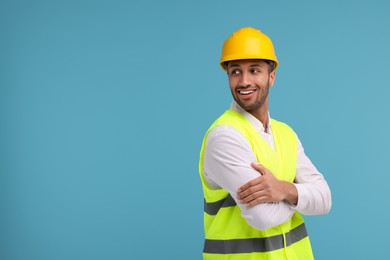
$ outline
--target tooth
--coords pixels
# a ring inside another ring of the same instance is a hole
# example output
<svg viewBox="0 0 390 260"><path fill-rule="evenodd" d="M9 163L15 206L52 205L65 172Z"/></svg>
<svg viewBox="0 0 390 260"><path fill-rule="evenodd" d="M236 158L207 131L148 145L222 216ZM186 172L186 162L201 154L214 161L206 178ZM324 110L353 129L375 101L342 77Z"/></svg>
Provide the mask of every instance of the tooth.
<svg viewBox="0 0 390 260"><path fill-rule="evenodd" d="M253 91L240 91L241 94L248 94L253 93Z"/></svg>

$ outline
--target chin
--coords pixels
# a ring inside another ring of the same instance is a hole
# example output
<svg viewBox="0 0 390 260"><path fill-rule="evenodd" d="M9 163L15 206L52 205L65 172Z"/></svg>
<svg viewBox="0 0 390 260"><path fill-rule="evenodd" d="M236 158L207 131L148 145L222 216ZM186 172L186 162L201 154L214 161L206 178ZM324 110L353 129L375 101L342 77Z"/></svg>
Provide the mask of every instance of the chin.
<svg viewBox="0 0 390 260"><path fill-rule="evenodd" d="M256 102L245 102L239 101L241 102L237 102L240 106L246 110L251 110L255 109L260 105Z"/></svg>

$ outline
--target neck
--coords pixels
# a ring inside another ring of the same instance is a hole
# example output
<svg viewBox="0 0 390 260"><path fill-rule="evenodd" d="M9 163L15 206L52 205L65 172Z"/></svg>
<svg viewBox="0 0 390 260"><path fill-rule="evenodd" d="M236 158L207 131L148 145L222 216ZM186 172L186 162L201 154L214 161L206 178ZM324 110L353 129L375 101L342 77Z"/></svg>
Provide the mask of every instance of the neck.
<svg viewBox="0 0 390 260"><path fill-rule="evenodd" d="M262 113L256 113L256 111L247 111L255 117L263 124L264 130L267 134L268 130L269 120L268 110L264 111L260 112Z"/></svg>
<svg viewBox="0 0 390 260"><path fill-rule="evenodd" d="M268 104L268 99L266 99L262 106L259 107L255 109L248 111L247 111L255 117L263 124L264 130L267 134L268 130L269 121Z"/></svg>

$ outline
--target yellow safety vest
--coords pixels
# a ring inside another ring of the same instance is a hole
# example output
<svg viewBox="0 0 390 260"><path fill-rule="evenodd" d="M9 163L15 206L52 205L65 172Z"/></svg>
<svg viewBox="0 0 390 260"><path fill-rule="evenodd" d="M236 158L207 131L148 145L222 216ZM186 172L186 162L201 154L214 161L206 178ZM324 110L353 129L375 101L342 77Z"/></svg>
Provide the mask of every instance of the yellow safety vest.
<svg viewBox="0 0 390 260"><path fill-rule="evenodd" d="M204 260L218 260L225 259L234 260L239 259L296 260L303 260L314 259L309 239L303 219L298 212L294 213L290 220L280 225L264 230L258 230L248 225L246 221L241 215L241 211L234 200L225 189L213 189L208 186L203 176L203 161L206 139L210 130L219 125L230 125L240 132L249 143L258 161L272 172L278 179L290 182L294 181L296 173L297 138L292 129L286 124L271 119L274 139L276 150L272 149L244 116L233 110L229 109L213 123L205 135L200 154L199 170L202 182L204 197L204 220L205 242L203 252Z"/></svg>

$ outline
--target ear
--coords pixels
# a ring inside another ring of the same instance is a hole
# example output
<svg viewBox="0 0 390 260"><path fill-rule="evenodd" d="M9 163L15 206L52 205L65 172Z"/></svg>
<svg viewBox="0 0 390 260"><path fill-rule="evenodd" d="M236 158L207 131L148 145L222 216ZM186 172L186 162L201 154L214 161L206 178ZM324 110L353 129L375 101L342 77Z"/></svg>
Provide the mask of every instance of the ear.
<svg viewBox="0 0 390 260"><path fill-rule="evenodd" d="M269 85L271 88L274 84L274 82L276 78L276 74L275 70L273 71L269 74Z"/></svg>

